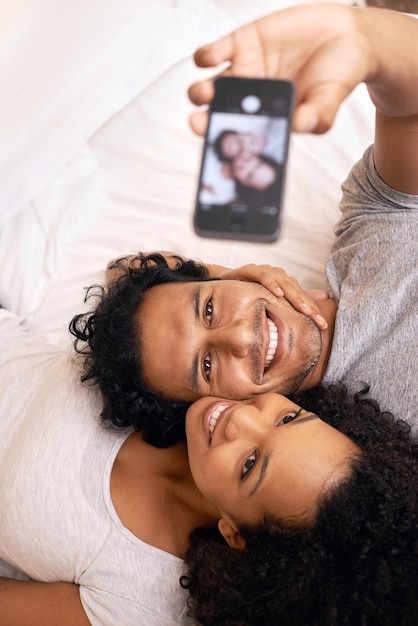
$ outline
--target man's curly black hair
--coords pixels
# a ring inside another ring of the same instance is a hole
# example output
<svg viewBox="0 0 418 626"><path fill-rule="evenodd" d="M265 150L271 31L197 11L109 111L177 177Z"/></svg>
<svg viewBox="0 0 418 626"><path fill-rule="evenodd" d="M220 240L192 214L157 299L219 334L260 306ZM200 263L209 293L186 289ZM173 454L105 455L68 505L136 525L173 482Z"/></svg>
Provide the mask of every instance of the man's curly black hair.
<svg viewBox="0 0 418 626"><path fill-rule="evenodd" d="M161 254L139 255L118 259L109 267L118 277L105 287L94 285L87 290L86 300L95 298L95 308L89 312L76 315L71 321L69 329L75 338L74 345L76 351L84 357L83 382L91 381L99 386L103 399L102 419L118 427L133 426L135 430L140 431L148 442L159 447L167 447L185 438L184 423L188 403L168 400L157 395L143 384L141 373L144 366L141 360L141 339L137 316L144 294L152 287L165 283L199 281L208 279L208 271L204 265L177 257L171 257L175 262L175 267L170 267Z"/></svg>
<svg viewBox="0 0 418 626"><path fill-rule="evenodd" d="M418 457L416 444L411 442L409 426L386 412L381 412L377 403L365 397L366 390L350 398L342 385L327 388L319 387L291 397L299 404L350 437L362 450L357 458L352 459L352 473L322 498L315 522L303 527L290 527L279 520L268 517L257 528L239 528L246 541L245 550L234 550L228 547L217 532L200 529L191 534L192 545L187 555L188 574L181 582L191 595L190 610L196 621L205 626L316 626L320 625L381 626L415 626L418 622Z"/></svg>

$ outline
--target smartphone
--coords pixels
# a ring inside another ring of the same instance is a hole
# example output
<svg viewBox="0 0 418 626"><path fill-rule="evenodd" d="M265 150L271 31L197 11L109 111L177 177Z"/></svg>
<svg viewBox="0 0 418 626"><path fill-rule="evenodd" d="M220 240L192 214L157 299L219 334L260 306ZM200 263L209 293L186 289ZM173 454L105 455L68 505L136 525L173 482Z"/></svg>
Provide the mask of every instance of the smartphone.
<svg viewBox="0 0 418 626"><path fill-rule="evenodd" d="M215 95L209 110L209 120L204 144L194 216L194 228L199 236L266 242L273 242L279 237L285 174L294 102L294 84L286 81L232 77L218 77L215 81Z"/></svg>

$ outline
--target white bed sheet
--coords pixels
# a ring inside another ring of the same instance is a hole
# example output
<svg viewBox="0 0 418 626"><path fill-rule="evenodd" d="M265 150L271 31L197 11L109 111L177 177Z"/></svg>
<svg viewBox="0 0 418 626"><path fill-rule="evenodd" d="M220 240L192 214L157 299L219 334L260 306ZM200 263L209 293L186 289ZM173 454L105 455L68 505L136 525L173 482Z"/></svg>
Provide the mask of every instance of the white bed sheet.
<svg viewBox="0 0 418 626"><path fill-rule="evenodd" d="M232 0L147 0L89 1L90 10L84 15L82 2L42 1L44 21L23 12L28 24L48 39L46 25L55 24L54 45L57 49L55 63L38 64L40 97L31 108L24 93L26 106L18 109L21 125L29 129L25 136L0 122L0 139L9 138L0 146L0 303L21 314L56 343L68 343L67 324L72 315L82 309L83 287L103 279L103 271L110 258L138 250L164 249L231 266L254 261L282 266L308 287L325 287L323 267L333 238L333 226L337 220L341 182L372 139L374 112L364 87L358 87L342 107L332 131L323 136L294 135L291 141L282 233L278 242L269 245L198 238L192 229L192 215L202 143L188 128L188 115L192 108L186 97L187 86L203 73L192 64L191 54L197 46L258 15L296 2ZM76 28L77 20L83 20L80 55L68 62L71 39L67 33L69 26ZM28 70L21 50L13 79L21 88ZM13 70L10 40L7 73L0 64L0 87L2 91ZM13 7L31 6L28 0L6 3L12 16ZM5 115L13 110L12 98L0 108ZM67 9L65 20L58 16L57 3ZM46 115L42 106L48 96L50 104ZM65 69L66 76L57 78L60 67ZM66 31L67 37L58 38L58 30ZM81 67L89 67L87 79ZM22 24L14 25L21 35ZM97 22L102 30L97 36Z"/></svg>

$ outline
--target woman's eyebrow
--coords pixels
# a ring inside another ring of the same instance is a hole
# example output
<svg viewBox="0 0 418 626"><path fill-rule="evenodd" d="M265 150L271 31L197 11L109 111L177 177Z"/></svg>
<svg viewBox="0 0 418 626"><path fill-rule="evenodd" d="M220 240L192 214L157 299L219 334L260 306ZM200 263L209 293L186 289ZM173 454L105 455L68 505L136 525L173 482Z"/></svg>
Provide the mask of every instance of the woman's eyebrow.
<svg viewBox="0 0 418 626"><path fill-rule="evenodd" d="M268 455L267 454L263 460L263 461L259 475L257 480L255 484L251 490L249 494L249 497L253 496L254 494L260 486L262 482L265 477L270 459L271 453L271 451Z"/></svg>
<svg viewBox="0 0 418 626"><path fill-rule="evenodd" d="M266 455L263 461L259 475L257 480L254 486L249 493L249 497L253 496L254 494L260 486L266 475L268 466L270 460L271 452ZM293 424L298 424L310 421L314 419L320 419L317 415L313 413L308 413L307 415L301 416L290 422L286 426L290 426Z"/></svg>
<svg viewBox="0 0 418 626"><path fill-rule="evenodd" d="M318 415L317 415L313 413L307 413L309 414L299 416L294 420L288 423L287 426L291 426L293 424L299 424L310 421L314 419L319 419Z"/></svg>

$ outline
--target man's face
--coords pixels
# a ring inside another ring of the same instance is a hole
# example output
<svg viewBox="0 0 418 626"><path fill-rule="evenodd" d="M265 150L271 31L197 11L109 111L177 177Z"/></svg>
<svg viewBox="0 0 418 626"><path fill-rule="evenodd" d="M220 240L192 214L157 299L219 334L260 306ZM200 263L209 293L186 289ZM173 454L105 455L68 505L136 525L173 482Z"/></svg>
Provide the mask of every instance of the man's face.
<svg viewBox="0 0 418 626"><path fill-rule="evenodd" d="M258 283L222 280L217 281L165 284L153 287L146 293L138 314L138 321L142 352L143 380L146 386L165 398L192 401L202 396L213 395L225 398L242 399L269 391L288 393L300 388L319 360L322 349L322 334L312 320L299 313L284 299L275 297Z"/></svg>
<svg viewBox="0 0 418 626"><path fill-rule="evenodd" d="M257 156L263 153L266 142L266 137L262 134L250 132L238 132L226 134L222 141L222 152L226 158L231 160L239 155L244 157Z"/></svg>

